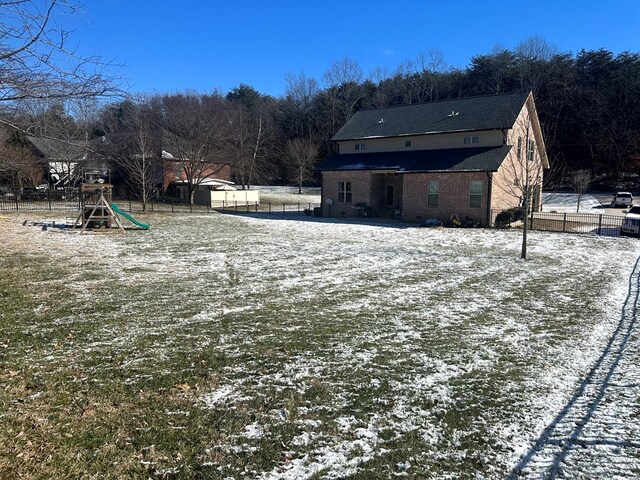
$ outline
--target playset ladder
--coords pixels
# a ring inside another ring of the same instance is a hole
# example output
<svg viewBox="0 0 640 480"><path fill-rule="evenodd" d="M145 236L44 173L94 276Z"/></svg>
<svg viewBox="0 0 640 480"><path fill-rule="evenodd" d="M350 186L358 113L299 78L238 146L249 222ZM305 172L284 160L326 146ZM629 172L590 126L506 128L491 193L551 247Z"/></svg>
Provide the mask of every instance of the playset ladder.
<svg viewBox="0 0 640 480"><path fill-rule="evenodd" d="M78 217L75 224L76 227L81 220L82 222L82 228L80 233L83 233L87 228L91 229L93 225L104 226L109 229L114 220L120 231L125 232L124 228L118 217L105 197L103 188L98 187L92 192L99 195L94 205L86 204L83 197L80 214ZM96 194L91 196L95 198ZM87 188L84 186L83 190Z"/></svg>

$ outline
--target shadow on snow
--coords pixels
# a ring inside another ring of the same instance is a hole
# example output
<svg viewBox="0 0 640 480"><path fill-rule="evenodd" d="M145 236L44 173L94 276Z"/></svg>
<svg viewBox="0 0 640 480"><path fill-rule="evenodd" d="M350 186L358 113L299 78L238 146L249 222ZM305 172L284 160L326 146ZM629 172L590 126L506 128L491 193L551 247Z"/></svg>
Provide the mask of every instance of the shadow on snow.
<svg viewBox="0 0 640 480"><path fill-rule="evenodd" d="M640 448L640 442L626 441L618 439L596 438L581 438L581 435L593 420L594 415L602 403L608 388L613 386L611 380L618 367L635 327L640 287L640 257L636 262L629 279L628 294L623 305L621 318L601 355L580 384L576 392L558 415L546 428L535 443L508 475L508 479L517 479L530 477L551 479L563 476L563 467L569 454L578 448L584 449L590 446L604 446L634 448ZM630 388L638 385L634 384L621 385L616 383L615 387Z"/></svg>

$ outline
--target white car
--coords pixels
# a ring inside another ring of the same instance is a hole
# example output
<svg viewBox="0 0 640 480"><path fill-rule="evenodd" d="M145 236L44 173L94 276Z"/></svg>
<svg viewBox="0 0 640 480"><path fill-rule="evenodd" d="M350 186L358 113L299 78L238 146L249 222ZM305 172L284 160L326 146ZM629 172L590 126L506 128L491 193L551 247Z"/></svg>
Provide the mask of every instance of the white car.
<svg viewBox="0 0 640 480"><path fill-rule="evenodd" d="M633 195L629 192L617 192L614 197L612 203L613 207L630 207L633 203Z"/></svg>
<svg viewBox="0 0 640 480"><path fill-rule="evenodd" d="M640 236L640 205L633 205L627 212L624 218L620 232L621 236Z"/></svg>

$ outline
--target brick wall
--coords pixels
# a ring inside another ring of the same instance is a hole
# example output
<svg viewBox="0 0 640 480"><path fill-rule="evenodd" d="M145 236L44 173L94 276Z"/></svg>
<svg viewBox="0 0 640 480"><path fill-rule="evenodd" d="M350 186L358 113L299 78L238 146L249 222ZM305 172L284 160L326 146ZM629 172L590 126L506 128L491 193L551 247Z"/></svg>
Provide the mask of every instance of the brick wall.
<svg viewBox="0 0 640 480"><path fill-rule="evenodd" d="M453 214L457 215L462 221L466 218L480 221L483 226L487 224L487 210L488 178L485 172L447 172L443 173L415 173L402 175L404 179L403 190L403 204L402 219L407 222L422 222L427 219L437 219L445 223L449 223ZM483 187L480 207L469 207L469 189L470 181L482 181ZM427 206L428 181L439 180L439 196L437 208Z"/></svg>
<svg viewBox="0 0 640 480"><path fill-rule="evenodd" d="M176 180L186 180L187 178L182 164L180 161L172 160L163 160L163 166L162 170L163 176L163 191L166 191L169 185ZM230 181L231 179L231 168L230 164L211 164L204 169L200 177Z"/></svg>
<svg viewBox="0 0 640 480"><path fill-rule="evenodd" d="M324 171L322 174L322 200L323 216L328 217L358 217L359 211L353 208L358 203L369 205L371 197L371 171ZM338 202L338 182L351 182L352 200L350 203L342 202ZM332 199L332 205L327 205L327 199Z"/></svg>

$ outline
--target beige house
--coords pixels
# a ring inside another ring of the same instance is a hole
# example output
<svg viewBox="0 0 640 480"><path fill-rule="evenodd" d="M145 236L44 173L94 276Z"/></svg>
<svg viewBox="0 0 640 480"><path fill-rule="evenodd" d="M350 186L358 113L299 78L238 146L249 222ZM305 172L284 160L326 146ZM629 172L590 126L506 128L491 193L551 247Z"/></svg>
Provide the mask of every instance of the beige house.
<svg viewBox="0 0 640 480"><path fill-rule="evenodd" d="M423 222L430 218L449 223L454 219L470 220L485 226L491 225L500 211L528 203L532 210L539 210L543 175L549 165L532 93L512 93L468 98L361 111L357 112L332 138L336 153L327 158L318 168L322 175L322 199L323 217L394 216L408 222Z"/></svg>

